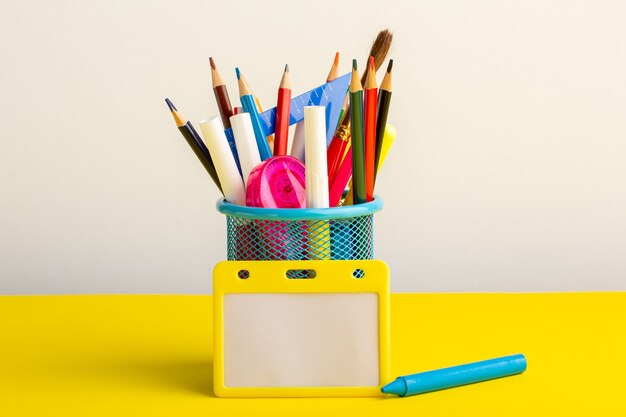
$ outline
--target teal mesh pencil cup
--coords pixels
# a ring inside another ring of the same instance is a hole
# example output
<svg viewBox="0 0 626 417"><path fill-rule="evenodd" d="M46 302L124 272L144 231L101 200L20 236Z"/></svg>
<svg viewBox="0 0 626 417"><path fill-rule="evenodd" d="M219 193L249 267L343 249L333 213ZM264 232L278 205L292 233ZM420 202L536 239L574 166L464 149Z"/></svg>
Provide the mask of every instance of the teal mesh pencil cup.
<svg viewBox="0 0 626 417"><path fill-rule="evenodd" d="M351 206L322 209L275 209L240 206L221 200L217 201L217 210L226 216L227 224L227 260L364 260L373 259L374 252L373 215L382 209L383 203L380 197L376 196L372 202Z"/></svg>

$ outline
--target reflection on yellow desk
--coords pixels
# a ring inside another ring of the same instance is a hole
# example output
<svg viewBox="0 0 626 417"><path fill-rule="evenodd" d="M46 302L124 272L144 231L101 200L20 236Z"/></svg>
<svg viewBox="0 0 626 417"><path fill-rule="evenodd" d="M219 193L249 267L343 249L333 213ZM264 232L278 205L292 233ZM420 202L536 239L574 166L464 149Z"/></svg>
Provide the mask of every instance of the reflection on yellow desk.
<svg viewBox="0 0 626 417"><path fill-rule="evenodd" d="M214 398L212 391L212 298L208 296L0 296L0 416L218 416L235 415L258 416L332 416L536 416L626 416L626 293L577 293L572 294L394 294L391 298L391 369L394 376L459 364L518 352L526 355L529 367L523 375L407 398L229 399Z"/></svg>

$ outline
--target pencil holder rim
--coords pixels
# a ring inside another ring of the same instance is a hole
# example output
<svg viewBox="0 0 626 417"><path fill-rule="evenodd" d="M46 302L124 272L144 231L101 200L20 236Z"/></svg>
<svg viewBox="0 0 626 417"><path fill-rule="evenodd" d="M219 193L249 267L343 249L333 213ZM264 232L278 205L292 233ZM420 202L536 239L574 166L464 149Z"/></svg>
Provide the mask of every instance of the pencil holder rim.
<svg viewBox="0 0 626 417"><path fill-rule="evenodd" d="M223 199L219 199L216 204L217 210L224 215L243 218L261 220L284 220L288 221L309 220L328 220L352 218L372 214L381 210L383 206L383 199L376 195L371 202L355 205L341 207L325 208L285 209L261 208L236 205L228 202Z"/></svg>

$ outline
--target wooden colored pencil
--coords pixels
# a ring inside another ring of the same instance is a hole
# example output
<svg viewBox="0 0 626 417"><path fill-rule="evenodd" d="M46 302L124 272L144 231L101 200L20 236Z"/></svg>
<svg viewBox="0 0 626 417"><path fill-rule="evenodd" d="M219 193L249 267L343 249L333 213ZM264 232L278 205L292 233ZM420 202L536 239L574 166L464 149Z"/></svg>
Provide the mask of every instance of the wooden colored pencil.
<svg viewBox="0 0 626 417"><path fill-rule="evenodd" d="M260 118L251 90L245 79L238 68L236 68L236 72L238 80L240 98L244 111L250 114L260 156L262 161L263 161L271 157L272 155L267 139L264 135Z"/></svg>
<svg viewBox="0 0 626 417"><path fill-rule="evenodd" d="M370 56L369 63L369 70L365 85L364 100L364 109L365 113L364 120L365 163L366 177L366 199L368 202L373 200L375 169L376 137L376 117L378 93L378 88L376 80L376 73L374 65L374 58Z"/></svg>
<svg viewBox="0 0 626 417"><path fill-rule="evenodd" d="M375 171L375 180L378 173L380 162L384 136L392 94L392 75L393 59L390 59L388 66L380 86L378 98L377 130L376 139Z"/></svg>
<svg viewBox="0 0 626 417"><path fill-rule="evenodd" d="M231 128L230 118L234 113L229 97L227 89L222 77L218 70L212 57L209 58L211 69L212 85L221 119L225 129Z"/></svg>
<svg viewBox="0 0 626 417"><path fill-rule="evenodd" d="M172 102L167 97L165 100L172 114L176 124L179 130L202 164L222 193L222 190L218 175L210 154L206 146L194 128L190 121L180 114Z"/></svg>
<svg viewBox="0 0 626 417"><path fill-rule="evenodd" d="M290 111L291 87L288 64L285 68L278 91L278 94L276 110L275 135L274 147L273 152L274 156L287 154L288 135L289 131Z"/></svg>
<svg viewBox="0 0 626 417"><path fill-rule="evenodd" d="M293 141L291 151L291 155L304 162L305 161L304 142L304 123L301 121L296 124L294 130ZM334 60L326 80L328 82L335 80L338 76L339 52L336 52ZM334 158L331 156L335 153L335 149L331 149L331 153L327 153L327 161L330 165L330 161L334 162ZM329 182L331 179L331 168L329 164L328 166ZM337 143L332 148L339 146L341 144ZM338 142L338 141L333 138L334 142ZM341 120L342 115L340 115L339 120Z"/></svg>
<svg viewBox="0 0 626 417"><path fill-rule="evenodd" d="M336 52L334 60L326 80L326 82L330 82L336 79L339 75L338 71L339 57L339 52Z"/></svg>
<svg viewBox="0 0 626 417"><path fill-rule="evenodd" d="M359 81L359 76L356 58L353 62L352 76L350 84L350 115L351 133L353 165L353 195L355 204L365 203L367 201L366 197L364 139L363 94L362 84Z"/></svg>

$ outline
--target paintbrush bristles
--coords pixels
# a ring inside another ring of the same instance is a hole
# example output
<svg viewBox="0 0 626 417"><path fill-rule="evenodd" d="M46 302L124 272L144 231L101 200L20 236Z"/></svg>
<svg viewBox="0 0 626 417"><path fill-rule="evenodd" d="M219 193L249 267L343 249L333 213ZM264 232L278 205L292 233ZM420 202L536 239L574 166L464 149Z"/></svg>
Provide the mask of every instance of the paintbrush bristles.
<svg viewBox="0 0 626 417"><path fill-rule="evenodd" d="M385 29L380 32L377 37L373 44L369 55L374 57L376 68L378 70L385 59L390 49L392 42L393 38L393 34L389 30Z"/></svg>
<svg viewBox="0 0 626 417"><path fill-rule="evenodd" d="M386 57L391 47L392 42L393 38L393 34L388 30L386 29L379 32L373 44L369 55L374 57L374 63L377 71L380 68ZM364 84L367 77L368 70L367 66L361 78L362 85Z"/></svg>

